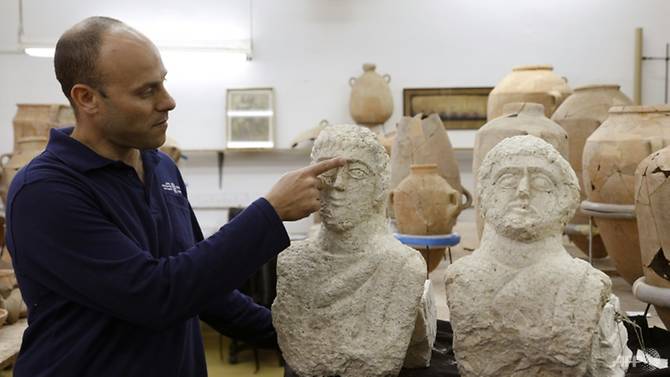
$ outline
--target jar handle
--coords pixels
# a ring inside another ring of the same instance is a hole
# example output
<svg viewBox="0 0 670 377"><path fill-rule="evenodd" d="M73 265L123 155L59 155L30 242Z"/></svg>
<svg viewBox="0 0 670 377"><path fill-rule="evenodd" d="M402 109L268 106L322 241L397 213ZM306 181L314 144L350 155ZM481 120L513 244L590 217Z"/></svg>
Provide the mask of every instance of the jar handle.
<svg viewBox="0 0 670 377"><path fill-rule="evenodd" d="M387 83L390 83L391 81L391 76L389 74L385 74L382 76Z"/></svg>
<svg viewBox="0 0 670 377"><path fill-rule="evenodd" d="M465 203L460 204L460 209L462 210L467 209L472 207L473 199L472 195L466 188L462 187L462 194L465 198Z"/></svg>
<svg viewBox="0 0 670 377"><path fill-rule="evenodd" d="M356 81L356 78L352 77L349 80L349 84L352 88L353 87Z"/></svg>

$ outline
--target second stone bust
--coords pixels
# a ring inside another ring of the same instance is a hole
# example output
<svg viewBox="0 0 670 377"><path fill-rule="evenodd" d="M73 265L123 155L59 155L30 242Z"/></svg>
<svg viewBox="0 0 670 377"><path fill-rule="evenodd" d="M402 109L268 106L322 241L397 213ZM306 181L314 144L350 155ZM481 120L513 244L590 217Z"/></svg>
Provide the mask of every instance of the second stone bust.
<svg viewBox="0 0 670 377"><path fill-rule="evenodd" d="M435 311L430 294L430 285L426 283L426 265L420 254L396 240L388 229L384 215L389 182L389 158L372 131L356 125L332 125L323 130L314 145L311 158L315 162L333 157L347 158L347 165L322 175L321 212L323 222L319 233L315 238L292 245L278 257L277 297L272 307L273 321L278 333L278 341L288 365L301 377L318 376L364 377L397 375L403 366L427 366L435 336Z"/></svg>

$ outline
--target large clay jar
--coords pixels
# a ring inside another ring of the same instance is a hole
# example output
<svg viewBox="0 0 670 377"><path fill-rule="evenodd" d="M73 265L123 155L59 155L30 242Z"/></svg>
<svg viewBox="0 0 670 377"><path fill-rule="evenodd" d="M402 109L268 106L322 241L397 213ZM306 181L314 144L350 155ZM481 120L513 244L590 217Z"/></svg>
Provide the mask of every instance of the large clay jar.
<svg viewBox="0 0 670 377"><path fill-rule="evenodd" d="M393 112L393 102L389 84L390 80L390 76L386 74L382 76L375 72L375 64L363 64L364 73L357 78L351 78L349 82L352 88L349 105L352 118L357 124L370 127L373 126L383 124L389 119Z"/></svg>
<svg viewBox="0 0 670 377"><path fill-rule="evenodd" d="M63 127L67 125L74 125L75 121L74 112L70 106L58 104L17 104L17 111L13 120L14 138L14 152L18 147L19 140L29 137L38 137L49 138L49 129Z"/></svg>
<svg viewBox="0 0 670 377"><path fill-rule="evenodd" d="M668 178L670 174L670 146L654 153L643 160L635 171L635 210L639 235L642 267L646 284L667 289L667 301L670 302L670 251L670 186ZM662 307L655 305L657 312L665 324L666 328L670 328L670 307Z"/></svg>
<svg viewBox="0 0 670 377"><path fill-rule="evenodd" d="M497 84L489 95L487 106L487 120L489 121L503 114L503 106L508 103L519 102L529 102L543 104L545 115L549 118L558 107L572 92L565 79L555 74L551 65L530 65L516 67Z"/></svg>
<svg viewBox="0 0 670 377"><path fill-rule="evenodd" d="M17 172L31 161L35 157L43 151L48 140L44 137L34 137L25 137L18 141L18 145L17 148L13 154L6 154L0 157L0 163L2 170L2 175L0 179L0 197L4 203L6 203L7 195L10 184Z"/></svg>
<svg viewBox="0 0 670 377"><path fill-rule="evenodd" d="M590 85L575 88L574 93L565 100L554 113L551 119L564 128L568 135L569 141L569 160L578 177L581 189L581 200L586 198L582 176L582 154L586 140L607 118L609 107L616 106L631 105L632 101L619 90L619 85ZM592 256L598 258L606 257L607 253L601 237L596 233L592 240ZM568 232L569 239L585 253L588 254L588 237L576 232ZM588 218L578 210L570 223L576 225L585 225L588 230Z"/></svg>
<svg viewBox="0 0 670 377"><path fill-rule="evenodd" d="M562 156L568 159L568 135L560 126L545 116L543 105L535 103L511 103L504 106L503 115L487 123L476 132L473 154L473 166L472 170L474 177L475 189L474 198L478 236L481 238L484 225L480 212L477 193L477 177L479 168L486 154L498 143L506 138L519 135L531 135L541 138L556 148Z"/></svg>
<svg viewBox="0 0 670 377"><path fill-rule="evenodd" d="M659 106L617 106L610 109L608 118L586 141L583 154L583 181L587 199L595 203L635 206L635 171L640 162L652 153L670 144L670 105ZM621 276L631 284L642 275L638 229L635 219L626 218L594 217L595 221L607 250Z"/></svg>
<svg viewBox="0 0 670 377"><path fill-rule="evenodd" d="M451 143L447 133L443 126L442 122L437 114L432 114L425 119L421 119L422 115L418 114L414 117L402 117L398 123L391 153L391 189L396 188L410 173L410 165L436 164L438 174L447 181L449 185L459 193L459 206L456 216L464 209L471 205L471 195L466 189L462 187L457 163ZM394 217L392 211L390 211L391 217Z"/></svg>
<svg viewBox="0 0 670 377"><path fill-rule="evenodd" d="M419 164L410 166L410 173L392 192L391 201L396 217L396 225L399 232L404 234L419 235L439 235L451 233L459 208L459 192L451 187L447 181L439 175L437 164ZM444 256L444 249L425 250L419 249L427 260L429 272L437 266Z"/></svg>

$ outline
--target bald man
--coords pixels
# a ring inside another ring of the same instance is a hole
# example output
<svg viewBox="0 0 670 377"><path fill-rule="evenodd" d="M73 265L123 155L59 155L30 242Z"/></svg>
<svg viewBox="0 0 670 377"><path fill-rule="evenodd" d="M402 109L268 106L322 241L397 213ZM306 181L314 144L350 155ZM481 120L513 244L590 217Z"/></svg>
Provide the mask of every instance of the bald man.
<svg viewBox="0 0 670 377"><path fill-rule="evenodd" d="M77 117L74 128L52 130L47 150L17 174L10 189L6 214L8 221L7 241L22 294L29 308L28 326L14 371L15 377L88 376L207 376L199 318L224 334L261 346L277 342L270 313L236 290L254 271L289 245L289 239L282 222L303 218L319 208L318 175L345 163L340 159L331 159L284 175L264 197L256 200L239 216L205 240L188 201L186 187L176 166L168 156L156 150L165 140L169 112L177 105L164 86L167 71L156 47L149 39L120 21L103 17L91 17L77 24L63 34L57 45L54 61L56 76Z"/></svg>

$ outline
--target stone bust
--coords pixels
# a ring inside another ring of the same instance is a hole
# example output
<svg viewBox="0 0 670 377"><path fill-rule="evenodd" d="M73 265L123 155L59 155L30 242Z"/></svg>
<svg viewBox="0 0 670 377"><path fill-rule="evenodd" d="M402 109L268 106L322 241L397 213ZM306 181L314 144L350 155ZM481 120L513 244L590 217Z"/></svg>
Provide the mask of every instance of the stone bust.
<svg viewBox="0 0 670 377"><path fill-rule="evenodd" d="M323 174L320 195L322 224L317 236L291 246L279 256L277 270L277 296L272 307L273 322L277 330L279 345L288 364L298 376L329 376L356 377L397 375L403 365L410 343L417 321L426 279L426 264L419 253L397 241L388 230L384 214L389 182L389 158L373 132L357 125L333 125L325 128L314 143L311 160L318 161L337 156L347 159L347 165ZM431 345L423 344L429 356Z"/></svg>
<svg viewBox="0 0 670 377"><path fill-rule="evenodd" d="M448 303L454 335L454 350L461 376L623 376L630 356L625 328L617 318L618 300L611 292L611 281L607 276L584 261L571 257L562 245L562 231L579 204L579 188L577 179L568 162L549 144L535 136L515 136L503 140L487 153L479 171L479 195L485 227L480 246L471 255L461 258L448 267L446 283Z"/></svg>

